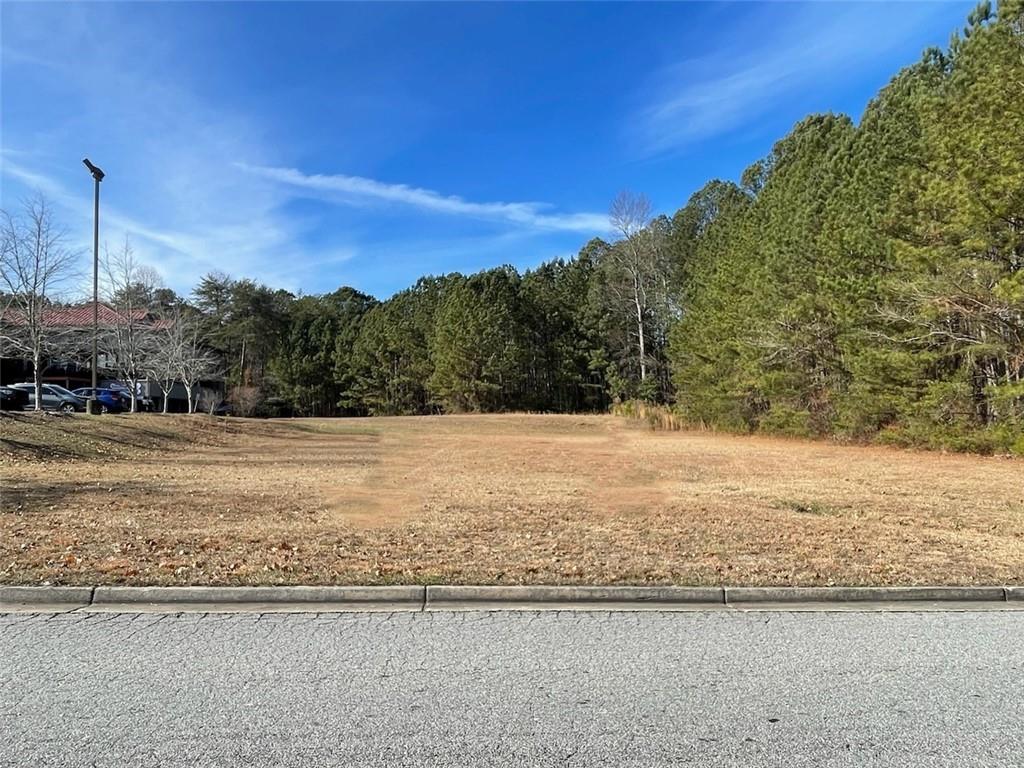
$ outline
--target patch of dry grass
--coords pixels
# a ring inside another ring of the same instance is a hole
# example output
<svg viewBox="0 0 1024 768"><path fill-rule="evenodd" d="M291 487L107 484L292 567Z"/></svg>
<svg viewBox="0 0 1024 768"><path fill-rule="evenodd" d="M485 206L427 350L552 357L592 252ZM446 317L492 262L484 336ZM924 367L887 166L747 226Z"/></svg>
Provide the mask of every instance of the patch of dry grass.
<svg viewBox="0 0 1024 768"><path fill-rule="evenodd" d="M448 582L485 583L867 584L1024 583L1024 461L696 432L653 432L612 417L515 415L276 421L147 416L45 418L26 416L0 418L0 583L209 584Z"/></svg>

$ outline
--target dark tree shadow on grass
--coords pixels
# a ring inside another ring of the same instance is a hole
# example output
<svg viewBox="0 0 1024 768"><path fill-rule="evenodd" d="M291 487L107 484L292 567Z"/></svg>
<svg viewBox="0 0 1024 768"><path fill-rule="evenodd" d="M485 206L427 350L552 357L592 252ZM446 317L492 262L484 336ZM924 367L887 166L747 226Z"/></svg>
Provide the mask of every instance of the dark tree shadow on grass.
<svg viewBox="0 0 1024 768"><path fill-rule="evenodd" d="M117 481L104 485L101 478L93 476L85 476L76 480L53 479L44 482L32 481L5 482L0 503L0 514L32 514L48 510L52 506L60 507L78 495L110 489L119 496L134 495L144 498L148 495L162 495L168 493L166 488L152 483L140 481Z"/></svg>

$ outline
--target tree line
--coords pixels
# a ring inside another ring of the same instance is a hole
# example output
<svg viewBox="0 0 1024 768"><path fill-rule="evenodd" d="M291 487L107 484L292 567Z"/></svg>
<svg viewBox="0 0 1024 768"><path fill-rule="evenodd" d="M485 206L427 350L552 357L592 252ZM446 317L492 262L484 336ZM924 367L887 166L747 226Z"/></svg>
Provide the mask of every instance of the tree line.
<svg viewBox="0 0 1024 768"><path fill-rule="evenodd" d="M929 49L918 63L901 71L870 103L858 125L843 115L816 115L801 121L763 160L748 168L738 185L714 182L703 189L676 216L682 316L669 333L676 404L686 419L729 428L820 435L830 434L963 449L1024 451L1024 3L1004 1L996 15L988 3L979 5L945 51Z"/></svg>
<svg viewBox="0 0 1024 768"><path fill-rule="evenodd" d="M480 272L425 277L383 302L347 286L323 295L301 296L217 273L204 276L187 300L138 280L134 299L190 320L193 338L230 386L229 397L242 413L320 415L522 410L565 412L606 410L614 402L641 400L670 407L686 422L713 428L838 437L983 451L1024 449L1024 2L979 5L945 50L931 49L876 94L858 123L843 115L821 113L802 120L736 181L711 180L671 216L654 216L646 197L623 192L609 209L614 238L590 240L572 259L555 259L521 274L509 265Z"/></svg>

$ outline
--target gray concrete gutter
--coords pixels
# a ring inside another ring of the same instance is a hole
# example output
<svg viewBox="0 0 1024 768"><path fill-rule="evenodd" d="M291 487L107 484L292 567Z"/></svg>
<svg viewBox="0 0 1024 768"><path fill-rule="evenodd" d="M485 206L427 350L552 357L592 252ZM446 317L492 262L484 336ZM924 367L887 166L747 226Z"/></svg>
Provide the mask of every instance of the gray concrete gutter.
<svg viewBox="0 0 1024 768"><path fill-rule="evenodd" d="M625 586L275 586L251 587L0 586L0 612L20 611L37 612L72 611L107 612L277 612L555 610L649 610L672 611L744 610L895 611L948 610L1024 610L1024 586L939 587L669 587Z"/></svg>
<svg viewBox="0 0 1024 768"><path fill-rule="evenodd" d="M912 610L972 610L982 606L1009 609L1007 588L995 586L910 586L901 587L730 587L725 589L725 599L728 606L739 609L782 609L795 605L807 606L826 605L835 610L890 610L897 608Z"/></svg>

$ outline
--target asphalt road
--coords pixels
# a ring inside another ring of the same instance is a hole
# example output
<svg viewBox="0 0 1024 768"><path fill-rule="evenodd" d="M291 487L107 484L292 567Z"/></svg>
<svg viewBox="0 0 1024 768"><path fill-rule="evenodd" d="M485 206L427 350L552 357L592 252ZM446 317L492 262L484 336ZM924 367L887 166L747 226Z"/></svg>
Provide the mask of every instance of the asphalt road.
<svg viewBox="0 0 1024 768"><path fill-rule="evenodd" d="M1024 613L721 613L594 613L196 614L13 614L0 617L0 766L616 766L982 766L1024 766Z"/></svg>

